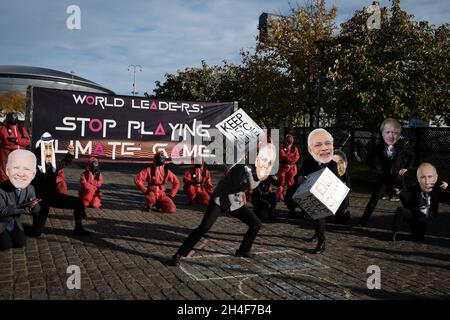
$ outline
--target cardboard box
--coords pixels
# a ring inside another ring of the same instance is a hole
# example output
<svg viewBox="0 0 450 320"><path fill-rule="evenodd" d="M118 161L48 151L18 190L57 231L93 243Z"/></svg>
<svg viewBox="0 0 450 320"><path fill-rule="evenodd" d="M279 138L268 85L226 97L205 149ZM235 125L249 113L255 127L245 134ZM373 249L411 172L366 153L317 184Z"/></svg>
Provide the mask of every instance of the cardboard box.
<svg viewBox="0 0 450 320"><path fill-rule="evenodd" d="M299 187L293 196L293 200L297 202L302 209L306 211L309 216L314 220L334 215L350 190L332 171L327 168L325 168L307 176L307 179Z"/></svg>

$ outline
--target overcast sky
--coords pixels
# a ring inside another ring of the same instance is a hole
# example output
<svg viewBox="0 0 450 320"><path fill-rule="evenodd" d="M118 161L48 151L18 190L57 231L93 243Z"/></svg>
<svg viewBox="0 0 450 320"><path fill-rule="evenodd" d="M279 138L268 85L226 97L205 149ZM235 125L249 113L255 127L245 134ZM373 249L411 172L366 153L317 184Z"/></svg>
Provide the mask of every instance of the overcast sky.
<svg viewBox="0 0 450 320"><path fill-rule="evenodd" d="M15 0L0 0L0 64L38 66L67 72L74 71L76 75L98 83L120 94L130 95L132 89L133 73L126 69L131 64L142 66L142 72L136 72L137 91L141 94L146 91L151 94L156 80L164 81L164 73L173 73L188 67L200 66L202 60L206 60L209 65L221 64L224 59L237 64L241 63L239 53L241 49L250 50L254 48L259 15L264 12L288 14L291 6L305 1L261 0L121 0L106 1L84 0L37 0L33 1ZM426 20L436 25L449 22L450 10L450 0L431 0L413 1L401 0L401 6L409 13L414 14L417 20ZM328 0L327 6L336 5L338 9L338 23L345 21L365 5L371 4L373 0ZM81 29L69 30L66 25L69 14L65 11L73 3L81 8ZM381 0L381 6L389 6L389 1Z"/></svg>

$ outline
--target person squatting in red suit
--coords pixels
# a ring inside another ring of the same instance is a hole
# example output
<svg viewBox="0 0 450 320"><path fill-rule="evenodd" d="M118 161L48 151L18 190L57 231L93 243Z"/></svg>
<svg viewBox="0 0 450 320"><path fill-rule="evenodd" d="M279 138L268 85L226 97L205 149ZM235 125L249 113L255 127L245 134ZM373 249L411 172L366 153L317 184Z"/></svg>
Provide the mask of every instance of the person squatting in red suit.
<svg viewBox="0 0 450 320"><path fill-rule="evenodd" d="M183 189L187 196L191 205L194 200L198 203L206 206L209 204L210 196L213 190L213 186L211 180L211 175L209 170L205 168L204 162L200 163L196 163L194 167L187 170L185 174L183 179L184 183Z"/></svg>
<svg viewBox="0 0 450 320"><path fill-rule="evenodd" d="M88 165L86 166L86 170L81 174L80 179L80 185L79 195L85 207L101 208L102 204L101 203L102 194L100 190L103 183L103 177L100 172L99 163L96 157L91 157L88 161Z"/></svg>
<svg viewBox="0 0 450 320"><path fill-rule="evenodd" d="M298 148L294 146L294 136L290 134L286 134L284 142L280 149L280 165L279 169L280 185L277 189L278 196L280 200L284 199L283 193L285 184L289 187L295 183L294 178L297 173L297 168L296 163L300 158Z"/></svg>
<svg viewBox="0 0 450 320"><path fill-rule="evenodd" d="M0 132L0 183L9 179L6 173L6 164L9 153L17 149L24 149L30 145L30 139L28 134L25 128L18 125L18 116L16 112L11 112L6 115L6 123L1 127Z"/></svg>
<svg viewBox="0 0 450 320"><path fill-rule="evenodd" d="M153 161L153 165L140 171L134 180L136 185L144 194L144 198L147 205L146 211L150 211L152 206L154 206L161 211L172 214L176 212L176 206L172 200L175 196L179 188L179 181L175 174L165 168L165 157L162 152L155 154ZM166 196L165 190L166 192L165 184L168 182L172 183L172 189ZM147 187L143 184L146 182L149 183Z"/></svg>

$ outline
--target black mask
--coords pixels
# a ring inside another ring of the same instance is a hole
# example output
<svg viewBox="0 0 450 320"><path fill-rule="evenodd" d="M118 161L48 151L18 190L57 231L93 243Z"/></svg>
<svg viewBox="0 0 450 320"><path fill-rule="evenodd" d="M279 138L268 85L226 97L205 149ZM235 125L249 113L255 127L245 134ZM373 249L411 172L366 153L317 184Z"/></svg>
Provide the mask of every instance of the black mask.
<svg viewBox="0 0 450 320"><path fill-rule="evenodd" d="M157 166L161 166L165 164L165 158L163 154L159 153L155 155L155 165Z"/></svg>
<svg viewBox="0 0 450 320"><path fill-rule="evenodd" d="M11 125L16 125L18 122L18 117L17 113L13 112L9 113L8 113L6 117L6 122Z"/></svg>
<svg viewBox="0 0 450 320"><path fill-rule="evenodd" d="M93 173L95 173L99 172L99 163L97 161L93 161L89 166L89 170Z"/></svg>

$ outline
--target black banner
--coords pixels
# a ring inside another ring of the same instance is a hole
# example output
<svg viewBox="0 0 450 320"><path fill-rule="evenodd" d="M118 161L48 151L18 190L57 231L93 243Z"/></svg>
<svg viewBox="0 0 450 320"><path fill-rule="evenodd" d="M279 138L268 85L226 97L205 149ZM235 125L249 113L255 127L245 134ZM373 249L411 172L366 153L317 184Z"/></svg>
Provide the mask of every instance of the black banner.
<svg viewBox="0 0 450 320"><path fill-rule="evenodd" d="M156 152L162 150L170 157L174 146L188 135L191 137L207 135L206 131L233 113L233 103L212 103L153 100L140 97L111 95L95 93L34 87L32 96L31 133L34 146L44 132L49 132L55 139L56 153L64 153L70 142L74 145L76 152L76 159L95 156L105 162L146 162Z"/></svg>

